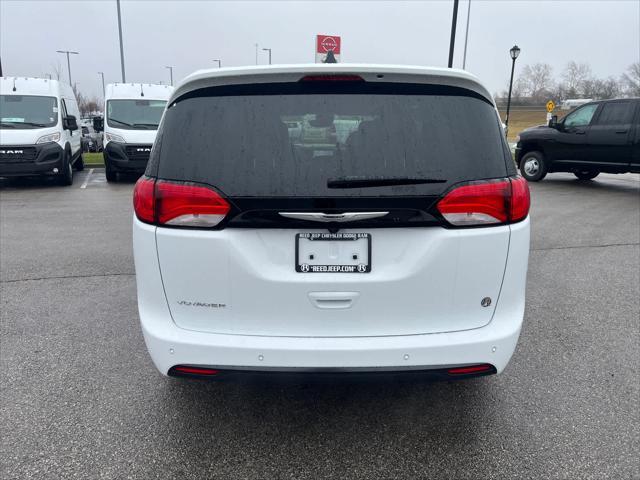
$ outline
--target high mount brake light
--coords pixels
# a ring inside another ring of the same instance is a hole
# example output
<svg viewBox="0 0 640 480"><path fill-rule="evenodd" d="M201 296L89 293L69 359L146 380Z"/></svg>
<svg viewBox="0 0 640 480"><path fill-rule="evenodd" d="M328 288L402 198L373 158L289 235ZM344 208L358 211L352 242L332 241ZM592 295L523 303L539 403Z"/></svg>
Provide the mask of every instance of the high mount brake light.
<svg viewBox="0 0 640 480"><path fill-rule="evenodd" d="M442 199L437 203L437 209L450 224L456 226L470 226L504 224L516 222L525 218L529 212L530 202L528 184L522 176L502 179L474 182L454 188Z"/></svg>
<svg viewBox="0 0 640 480"><path fill-rule="evenodd" d="M209 187L181 182L172 182L143 177L138 180L134 189L133 201L135 214L141 221L161 226L192 227L199 227L204 228L216 226L224 219L230 209L228 202L214 190Z"/></svg>
<svg viewBox="0 0 640 480"><path fill-rule="evenodd" d="M361 76L357 75L325 74L318 74L316 75L309 75L305 76L300 79L301 82L325 82L329 81L342 82L364 82L364 80Z"/></svg>

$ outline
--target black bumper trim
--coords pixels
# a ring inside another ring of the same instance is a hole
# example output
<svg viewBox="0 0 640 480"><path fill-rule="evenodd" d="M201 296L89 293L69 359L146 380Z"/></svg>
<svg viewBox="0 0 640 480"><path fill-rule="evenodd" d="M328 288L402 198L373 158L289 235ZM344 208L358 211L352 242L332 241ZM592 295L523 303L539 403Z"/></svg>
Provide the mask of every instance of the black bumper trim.
<svg viewBox="0 0 640 480"><path fill-rule="evenodd" d="M217 371L216 375L205 375L179 372L175 369L184 365L176 365L169 370L168 375L174 377L201 379L217 381L259 381L308 382L337 382L341 381L352 382L370 381L374 382L397 381L407 380L412 381L425 380L429 381L454 380L497 374L497 370L492 365L487 371L459 374L449 374L449 368L436 368L416 367L410 370L368 369L337 369L333 368L269 370L225 369L225 368L197 366L203 368L209 368Z"/></svg>
<svg viewBox="0 0 640 480"><path fill-rule="evenodd" d="M103 154L105 166L113 171L120 172L124 172L137 173L141 174L145 172L148 161L148 155L141 155L139 159L131 156L126 153L133 148L150 149L150 144L145 145L137 144L133 145L120 143L111 141L103 149Z"/></svg>
<svg viewBox="0 0 640 480"><path fill-rule="evenodd" d="M1 145L0 150L7 151L15 151L23 149L27 149L31 150L35 148L36 152L34 159L22 159L18 157L14 159L5 154L0 159L0 177L12 177L42 175L56 175L52 169L57 168L59 173L63 171L64 152L63 148L57 143L47 143L45 144L15 146Z"/></svg>

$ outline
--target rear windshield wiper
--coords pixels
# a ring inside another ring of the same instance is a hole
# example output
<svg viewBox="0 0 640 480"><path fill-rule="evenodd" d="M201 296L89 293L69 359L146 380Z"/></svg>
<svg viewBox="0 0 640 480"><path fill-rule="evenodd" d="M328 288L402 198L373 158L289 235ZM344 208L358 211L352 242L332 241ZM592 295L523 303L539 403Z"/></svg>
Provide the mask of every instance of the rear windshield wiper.
<svg viewBox="0 0 640 480"><path fill-rule="evenodd" d="M0 122L0 125L3 127L17 128L15 123L11 122Z"/></svg>
<svg viewBox="0 0 640 480"><path fill-rule="evenodd" d="M327 182L327 187L334 189L362 188L371 187L390 186L439 183L447 183L445 179L424 178L402 177L374 177L370 178L362 177L343 177L345 178L329 179Z"/></svg>

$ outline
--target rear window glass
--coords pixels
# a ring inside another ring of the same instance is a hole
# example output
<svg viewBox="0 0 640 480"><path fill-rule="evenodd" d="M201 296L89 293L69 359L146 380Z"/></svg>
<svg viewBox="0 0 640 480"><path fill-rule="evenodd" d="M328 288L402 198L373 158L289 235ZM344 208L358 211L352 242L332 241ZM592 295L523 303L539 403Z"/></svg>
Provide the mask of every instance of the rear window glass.
<svg viewBox="0 0 640 480"><path fill-rule="evenodd" d="M634 104L631 102L614 102L612 103L605 103L595 123L597 125L618 125L631 123L634 109Z"/></svg>
<svg viewBox="0 0 640 480"><path fill-rule="evenodd" d="M272 84L267 86L223 87L206 89L179 100L167 110L148 173L167 179L201 182L216 186L227 195L239 197L266 196L305 196L418 195L429 194L461 181L506 176L505 148L495 110L491 105L471 92L462 89L399 84L326 85ZM378 186L370 188L328 188L333 180L365 179L410 178L444 180L436 184Z"/></svg>

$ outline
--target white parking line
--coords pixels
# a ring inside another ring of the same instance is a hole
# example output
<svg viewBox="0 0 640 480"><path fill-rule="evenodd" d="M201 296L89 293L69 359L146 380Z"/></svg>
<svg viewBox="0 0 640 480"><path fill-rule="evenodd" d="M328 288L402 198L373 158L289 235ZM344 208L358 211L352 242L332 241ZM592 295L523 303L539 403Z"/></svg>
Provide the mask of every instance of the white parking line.
<svg viewBox="0 0 640 480"><path fill-rule="evenodd" d="M86 189L88 183L91 175L93 173L94 169L90 169L83 183L80 188L82 189Z"/></svg>

